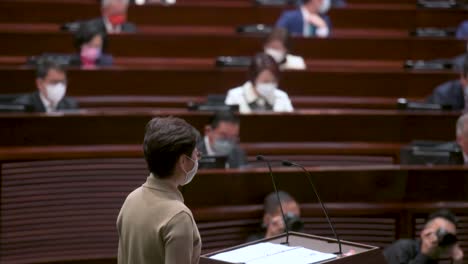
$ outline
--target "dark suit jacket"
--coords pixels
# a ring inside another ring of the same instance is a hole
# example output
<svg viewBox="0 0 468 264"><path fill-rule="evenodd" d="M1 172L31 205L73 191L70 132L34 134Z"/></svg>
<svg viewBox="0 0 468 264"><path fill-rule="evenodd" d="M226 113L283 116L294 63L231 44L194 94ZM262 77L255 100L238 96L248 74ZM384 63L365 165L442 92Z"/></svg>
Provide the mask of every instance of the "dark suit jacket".
<svg viewBox="0 0 468 264"><path fill-rule="evenodd" d="M247 160L245 152L237 145L236 145L228 157L228 161L230 168L238 168L242 166L247 165ZM207 149L204 141L202 136L202 139L198 142L197 147L198 151L200 151L203 155L207 155Z"/></svg>
<svg viewBox="0 0 468 264"><path fill-rule="evenodd" d="M440 85L434 90L433 94L428 97L427 102L430 103L445 105L451 105L453 110L463 110L465 106L463 90L462 83L458 80L454 80L447 82Z"/></svg>
<svg viewBox="0 0 468 264"><path fill-rule="evenodd" d="M39 92L33 92L35 93L28 94L21 96L14 101L13 103L15 104L24 105L26 106L28 110L35 112L46 112L45 106L43 104L41 98L40 100ZM77 109L79 108L78 104L75 99L68 97L66 97L61 100L57 106L57 110L72 110Z"/></svg>
<svg viewBox="0 0 468 264"><path fill-rule="evenodd" d="M130 22L125 22L125 23L121 25L121 28L122 32L129 33L134 33L138 30L137 29L136 25ZM99 18L94 19L82 22L85 23L96 23L96 24L102 31L107 32L103 17L99 17Z"/></svg>
<svg viewBox="0 0 468 264"><path fill-rule="evenodd" d="M291 35L301 36L303 35L304 25L304 19L302 15L301 9L299 8L300 9L285 11L283 12L280 17L276 23L276 27L281 27L287 29ZM321 14L320 16L324 19L327 24L330 31L331 31L331 22L330 18L326 15Z"/></svg>

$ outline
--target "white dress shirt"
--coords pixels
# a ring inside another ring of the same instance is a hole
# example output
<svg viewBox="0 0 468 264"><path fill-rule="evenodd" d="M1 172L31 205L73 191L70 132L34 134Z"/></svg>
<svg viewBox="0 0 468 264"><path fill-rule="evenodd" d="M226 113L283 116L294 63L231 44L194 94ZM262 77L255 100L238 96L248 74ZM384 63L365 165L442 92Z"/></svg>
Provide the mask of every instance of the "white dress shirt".
<svg viewBox="0 0 468 264"><path fill-rule="evenodd" d="M211 147L211 145L207 136L204 136L204 141L207 152L208 157L209 156L211 156L215 155L215 153Z"/></svg>
<svg viewBox="0 0 468 264"><path fill-rule="evenodd" d="M283 90L276 89L272 98L268 100L258 96L254 90L255 89L250 81L248 81L243 85L229 90L224 104L231 105L239 105L239 112L243 114L251 113L252 111L249 105L250 103L257 102L260 104L264 103L268 103L273 106L273 112L292 112L293 108L292 104L287 94Z"/></svg>
<svg viewBox="0 0 468 264"><path fill-rule="evenodd" d="M45 108L47 113L53 112L57 111L56 110L57 105L53 106L51 102L44 97L42 93L39 93L40 98Z"/></svg>
<svg viewBox="0 0 468 264"><path fill-rule="evenodd" d="M306 65L304 60L302 57L290 54L287 54L286 57L286 62L282 64L279 65L281 70L304 70L306 69Z"/></svg>

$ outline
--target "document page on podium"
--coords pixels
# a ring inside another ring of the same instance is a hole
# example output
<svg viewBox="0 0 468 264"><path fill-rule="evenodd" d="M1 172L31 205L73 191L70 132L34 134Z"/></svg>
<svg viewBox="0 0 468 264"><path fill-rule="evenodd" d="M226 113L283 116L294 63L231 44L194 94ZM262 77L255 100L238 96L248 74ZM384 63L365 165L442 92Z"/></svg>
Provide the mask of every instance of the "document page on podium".
<svg viewBox="0 0 468 264"><path fill-rule="evenodd" d="M210 258L224 261L232 263L259 264L277 264L281 263L296 264L308 264L317 263L326 260L336 258L336 255L332 254L324 253L300 247L292 247L276 244L265 242L267 243L261 243L226 252L211 256Z"/></svg>

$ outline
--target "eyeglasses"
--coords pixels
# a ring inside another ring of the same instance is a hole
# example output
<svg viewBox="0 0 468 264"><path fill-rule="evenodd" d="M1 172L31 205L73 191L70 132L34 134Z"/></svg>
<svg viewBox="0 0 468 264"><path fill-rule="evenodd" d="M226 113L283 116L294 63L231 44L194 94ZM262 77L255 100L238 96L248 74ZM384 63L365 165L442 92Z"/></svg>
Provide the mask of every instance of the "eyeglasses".
<svg viewBox="0 0 468 264"><path fill-rule="evenodd" d="M202 154L198 149L195 149L195 152L197 160L201 160L203 155Z"/></svg>

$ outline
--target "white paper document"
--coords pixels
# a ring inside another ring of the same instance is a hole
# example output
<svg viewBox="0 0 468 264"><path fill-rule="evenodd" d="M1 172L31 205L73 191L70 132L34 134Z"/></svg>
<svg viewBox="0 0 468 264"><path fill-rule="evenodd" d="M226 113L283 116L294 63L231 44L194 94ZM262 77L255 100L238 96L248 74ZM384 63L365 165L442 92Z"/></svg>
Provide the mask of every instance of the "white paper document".
<svg viewBox="0 0 468 264"><path fill-rule="evenodd" d="M265 242L267 243L261 243L226 252L211 256L210 258L224 261L232 263L261 264L282 264L286 263L291 264L308 264L315 263L330 259L336 258L336 255L332 254L324 253L300 247L292 247L276 244Z"/></svg>

